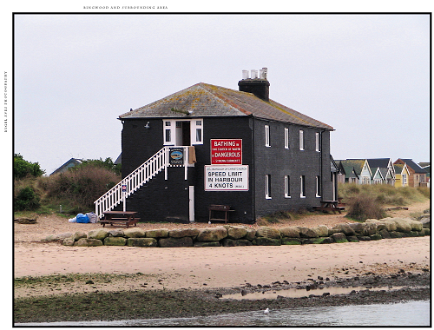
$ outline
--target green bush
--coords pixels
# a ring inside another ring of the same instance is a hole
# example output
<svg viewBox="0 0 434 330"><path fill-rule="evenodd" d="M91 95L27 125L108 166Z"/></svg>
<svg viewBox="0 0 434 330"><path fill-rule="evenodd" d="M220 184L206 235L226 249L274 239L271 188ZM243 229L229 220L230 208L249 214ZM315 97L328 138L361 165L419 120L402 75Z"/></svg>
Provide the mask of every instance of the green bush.
<svg viewBox="0 0 434 330"><path fill-rule="evenodd" d="M22 211L27 210L29 211L38 209L40 206L40 198L35 192L32 187L27 186L19 190L18 194L14 198L14 210L17 211Z"/></svg>
<svg viewBox="0 0 434 330"><path fill-rule="evenodd" d="M34 163L32 163L23 159L23 156L19 154L15 154L14 157L14 179L19 179L24 178L28 176L37 177L41 176L46 172L41 169L39 164L38 162Z"/></svg>

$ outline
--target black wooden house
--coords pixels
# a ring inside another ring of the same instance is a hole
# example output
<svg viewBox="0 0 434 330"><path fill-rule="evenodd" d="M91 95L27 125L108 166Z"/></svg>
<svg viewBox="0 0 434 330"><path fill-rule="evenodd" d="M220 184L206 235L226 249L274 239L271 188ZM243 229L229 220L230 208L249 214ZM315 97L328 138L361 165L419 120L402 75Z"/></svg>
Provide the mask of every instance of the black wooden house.
<svg viewBox="0 0 434 330"><path fill-rule="evenodd" d="M122 135L122 169L123 181L96 202L96 211L100 216L104 210L124 208L138 212L142 221L208 222L210 205L229 205L233 211L229 212L229 222L254 223L258 217L283 210L312 209L323 200L336 200L336 181L331 168L330 143L330 132L332 127L269 99L269 82L266 76L266 70L261 71L260 76L250 78L244 71L244 79L238 82L239 91L203 83L199 83L140 108L128 112L119 116L123 124Z"/></svg>

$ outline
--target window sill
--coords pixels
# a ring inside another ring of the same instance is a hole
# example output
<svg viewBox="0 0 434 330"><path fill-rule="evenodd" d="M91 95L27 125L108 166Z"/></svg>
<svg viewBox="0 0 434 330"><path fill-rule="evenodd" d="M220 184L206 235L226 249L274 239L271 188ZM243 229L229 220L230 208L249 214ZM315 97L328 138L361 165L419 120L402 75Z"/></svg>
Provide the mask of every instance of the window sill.
<svg viewBox="0 0 434 330"><path fill-rule="evenodd" d="M291 196L285 196L285 199L291 199Z"/></svg>
<svg viewBox="0 0 434 330"><path fill-rule="evenodd" d="M267 200L271 200L273 198L271 197L266 196L265 199Z"/></svg>
<svg viewBox="0 0 434 330"><path fill-rule="evenodd" d="M306 196L304 196L300 195L300 198L306 198Z"/></svg>

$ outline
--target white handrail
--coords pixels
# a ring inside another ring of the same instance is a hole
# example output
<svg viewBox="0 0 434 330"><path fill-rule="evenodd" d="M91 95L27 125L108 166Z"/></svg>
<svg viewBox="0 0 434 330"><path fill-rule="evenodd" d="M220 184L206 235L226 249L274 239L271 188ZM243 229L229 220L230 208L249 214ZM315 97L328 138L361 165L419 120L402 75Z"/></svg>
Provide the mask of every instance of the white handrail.
<svg viewBox="0 0 434 330"><path fill-rule="evenodd" d="M156 175L164 169L165 171L165 178L167 181L167 169L170 165L169 164L168 153L169 147L164 147L128 175L94 202L96 215L100 218L102 217L104 212L112 210L146 183L152 179ZM184 147L184 155L185 159L184 163L185 169L185 178L187 181L187 171L188 147ZM126 185L126 192L122 193L122 186Z"/></svg>

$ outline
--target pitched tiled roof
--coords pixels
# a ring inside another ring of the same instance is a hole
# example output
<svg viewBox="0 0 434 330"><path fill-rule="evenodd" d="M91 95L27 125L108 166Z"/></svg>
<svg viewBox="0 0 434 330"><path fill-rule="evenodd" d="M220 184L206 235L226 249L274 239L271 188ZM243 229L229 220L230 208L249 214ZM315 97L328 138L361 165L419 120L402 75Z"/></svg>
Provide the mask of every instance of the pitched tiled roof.
<svg viewBox="0 0 434 330"><path fill-rule="evenodd" d="M346 159L348 160L343 160L341 161L343 166L346 167L350 167L354 168L355 171L358 176L360 175L363 168L363 166L365 162L365 160L357 159Z"/></svg>
<svg viewBox="0 0 434 330"><path fill-rule="evenodd" d="M389 164L390 158L376 158L374 159L367 159L368 162L371 168L375 167L386 168L387 168Z"/></svg>
<svg viewBox="0 0 434 330"><path fill-rule="evenodd" d="M423 174L427 172L417 164L411 159L400 159L405 162L407 166L411 168L411 169L415 171L415 173L419 173Z"/></svg>
<svg viewBox="0 0 434 330"><path fill-rule="evenodd" d="M203 83L199 83L190 87L168 96L162 99L147 105L123 114L119 116L120 119L139 118L185 118L208 117L245 116L252 116L258 118L320 128L333 131L333 127L312 118L292 109L271 100L268 102L261 99L252 94Z"/></svg>

